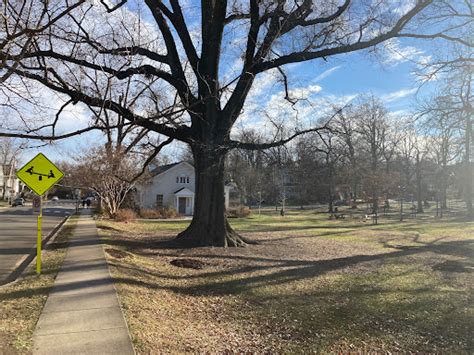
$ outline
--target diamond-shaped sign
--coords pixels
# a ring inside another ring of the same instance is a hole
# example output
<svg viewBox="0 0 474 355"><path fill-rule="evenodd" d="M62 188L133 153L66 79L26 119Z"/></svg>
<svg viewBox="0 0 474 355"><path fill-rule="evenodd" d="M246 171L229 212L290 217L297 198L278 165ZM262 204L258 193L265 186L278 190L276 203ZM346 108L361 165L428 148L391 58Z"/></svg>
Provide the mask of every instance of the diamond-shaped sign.
<svg viewBox="0 0 474 355"><path fill-rule="evenodd" d="M45 156L41 152L19 170L16 175L22 181L34 192L38 195L42 195L47 191L65 175Z"/></svg>

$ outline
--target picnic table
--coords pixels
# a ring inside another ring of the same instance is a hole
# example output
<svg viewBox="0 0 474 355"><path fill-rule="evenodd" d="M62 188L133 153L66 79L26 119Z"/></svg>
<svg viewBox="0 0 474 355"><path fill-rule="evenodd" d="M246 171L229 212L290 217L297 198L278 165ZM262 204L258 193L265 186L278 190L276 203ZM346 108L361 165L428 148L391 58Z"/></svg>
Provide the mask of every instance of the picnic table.
<svg viewBox="0 0 474 355"><path fill-rule="evenodd" d="M371 220L373 224L377 224L378 222L378 215L375 213L371 213L369 214L365 214L365 216L363 218L363 222L366 222L367 220Z"/></svg>

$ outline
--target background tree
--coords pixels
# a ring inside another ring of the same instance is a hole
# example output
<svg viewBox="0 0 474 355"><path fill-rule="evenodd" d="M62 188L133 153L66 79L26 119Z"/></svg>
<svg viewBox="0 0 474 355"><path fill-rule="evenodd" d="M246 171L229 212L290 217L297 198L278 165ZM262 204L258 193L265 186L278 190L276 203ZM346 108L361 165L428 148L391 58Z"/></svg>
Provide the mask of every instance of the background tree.
<svg viewBox="0 0 474 355"><path fill-rule="evenodd" d="M336 131L341 141L341 153L345 169L340 173L343 175L348 177L348 183L351 187L352 201L352 206L356 208L356 200L359 193L359 187L361 183L361 171L363 164L360 154L360 136L357 131L357 107L353 104L352 104L337 115L333 123Z"/></svg>
<svg viewBox="0 0 474 355"><path fill-rule="evenodd" d="M260 198L264 192L264 185L268 184L268 180L265 176L264 165L264 152L256 150L249 150L235 149L228 154L226 161L226 181L232 181L236 183L239 189L242 199L241 203L248 204L255 204ZM262 141L262 137L254 130L244 130L239 133L238 139L243 142L258 144Z"/></svg>
<svg viewBox="0 0 474 355"><path fill-rule="evenodd" d="M357 118L358 132L360 136L361 147L363 150L366 160L365 168L366 170L365 174L366 178L365 182L366 190L370 192L372 204L372 213L377 213L378 209L378 200L385 181L389 180L386 173L385 175L382 165L390 129L387 112L381 103L374 97L370 97L362 102L359 108Z"/></svg>
<svg viewBox="0 0 474 355"><path fill-rule="evenodd" d="M421 78L423 83L435 79L438 84L441 95L425 108L424 112L436 112L440 114L453 115L452 120L460 120L460 129L464 132L463 145L464 164L462 181L463 189L463 198L466 204L467 217L474 220L473 201L473 169L471 160L472 132L472 71L474 60L474 45L472 31L474 20L473 4L469 1L458 1L440 0L433 3L429 10L420 15L420 20L426 23L431 23L435 21L444 22L448 21L452 24L449 29L440 30L435 26L424 34L419 34L414 37L429 40L435 49L429 59L417 64L420 69L416 72ZM446 200L443 196L443 206Z"/></svg>

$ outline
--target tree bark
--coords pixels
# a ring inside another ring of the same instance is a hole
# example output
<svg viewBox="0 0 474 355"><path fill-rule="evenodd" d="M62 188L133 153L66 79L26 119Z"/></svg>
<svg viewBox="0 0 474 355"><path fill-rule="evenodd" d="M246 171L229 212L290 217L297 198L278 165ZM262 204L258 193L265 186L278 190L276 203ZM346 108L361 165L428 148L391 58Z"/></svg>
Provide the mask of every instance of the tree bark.
<svg viewBox="0 0 474 355"><path fill-rule="evenodd" d="M195 201L193 218L189 227L177 236L177 240L183 243L187 246L199 246L242 247L254 243L244 238L234 231L228 222L225 213L224 176L224 164L226 153L219 149L219 147L204 149L198 146L192 146L194 160L196 181L195 184Z"/></svg>

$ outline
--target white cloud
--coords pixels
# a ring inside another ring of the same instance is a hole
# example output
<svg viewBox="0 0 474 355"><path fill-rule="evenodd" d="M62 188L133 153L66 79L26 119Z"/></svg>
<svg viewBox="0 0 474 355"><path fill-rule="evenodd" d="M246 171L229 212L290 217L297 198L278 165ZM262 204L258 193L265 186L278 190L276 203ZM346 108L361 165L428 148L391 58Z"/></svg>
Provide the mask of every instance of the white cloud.
<svg viewBox="0 0 474 355"><path fill-rule="evenodd" d="M382 63L389 66L395 66L404 62L410 61L415 62L419 62L424 56L424 52L416 47L410 46L402 46L398 40L390 40L386 42L384 49L385 49L384 53L385 57Z"/></svg>
<svg viewBox="0 0 474 355"><path fill-rule="evenodd" d="M412 89L403 89L390 93L381 96L382 101L386 103L388 103L396 101L408 96L412 95L417 92L418 89L414 88Z"/></svg>
<svg viewBox="0 0 474 355"><path fill-rule="evenodd" d="M406 117L410 115L410 111L406 109L403 109L399 110L392 111L389 113L393 118L397 119L401 119Z"/></svg>
<svg viewBox="0 0 474 355"><path fill-rule="evenodd" d="M321 81L329 76L342 67L340 66L342 65L338 65L326 70L322 73L318 75L315 79L311 80L314 82L318 82Z"/></svg>

